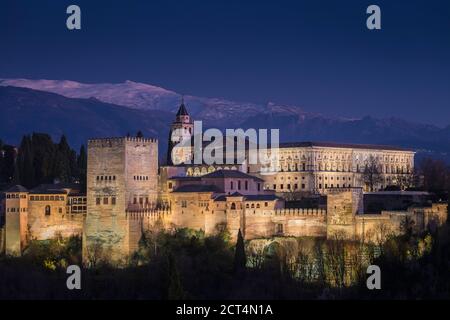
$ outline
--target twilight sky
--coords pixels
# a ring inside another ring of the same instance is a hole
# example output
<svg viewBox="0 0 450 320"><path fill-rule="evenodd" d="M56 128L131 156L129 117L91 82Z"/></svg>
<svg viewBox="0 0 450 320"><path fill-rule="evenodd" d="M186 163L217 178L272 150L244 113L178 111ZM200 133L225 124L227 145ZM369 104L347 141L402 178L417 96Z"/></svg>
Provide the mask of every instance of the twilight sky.
<svg viewBox="0 0 450 320"><path fill-rule="evenodd" d="M126 80L149 83L185 94L261 103L270 101L303 106L305 110L338 116L357 117L368 115L379 117L396 117L443 126L450 125L450 1L442 0L375 0L308 0L125 0L118 1L108 0L85 1L75 0L0 0L0 78L66 79L84 82L122 82ZM82 13L82 31L70 31L66 29L66 7L71 4L80 5ZM366 7L371 4L380 5L382 12L382 31L369 31L366 27Z"/></svg>

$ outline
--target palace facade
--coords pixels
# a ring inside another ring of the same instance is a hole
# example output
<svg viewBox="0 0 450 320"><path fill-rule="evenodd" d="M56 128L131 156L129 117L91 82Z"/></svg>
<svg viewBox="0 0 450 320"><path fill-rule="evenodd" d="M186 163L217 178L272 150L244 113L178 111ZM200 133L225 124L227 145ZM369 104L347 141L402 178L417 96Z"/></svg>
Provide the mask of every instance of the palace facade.
<svg viewBox="0 0 450 320"><path fill-rule="evenodd" d="M367 177L369 168L376 168L377 180L369 187L377 189L396 183L400 177L410 175L414 167L414 152L397 148L383 146L305 142L280 144L278 161L272 165L276 170L267 174L261 166L244 162L225 165L190 164L186 161L194 156L188 147L173 151L175 144L192 140L193 123L183 103L172 126L174 140L169 142L168 162L163 166L158 166L158 142L154 139L130 137L91 139L88 143L87 194L82 196L75 186L45 185L29 190L18 185L6 190L4 200L5 222L0 234L0 248L12 255L20 255L31 239L43 240L59 236L81 235L83 240L83 259L88 266L92 252L101 249L106 259L119 263L125 262L137 249L143 233L156 227L171 230L175 228L190 228L203 231L210 236L226 227L234 240L240 230L246 240L279 236L305 236L331 238L340 237L361 241L373 241L383 235L401 233L403 220L412 219L417 232L438 226L447 220L447 204L427 203L406 207L401 210L383 210L368 214L364 212L364 191L369 189ZM290 194L326 196L326 203L320 206L288 205ZM179 158L172 162L174 153Z"/></svg>

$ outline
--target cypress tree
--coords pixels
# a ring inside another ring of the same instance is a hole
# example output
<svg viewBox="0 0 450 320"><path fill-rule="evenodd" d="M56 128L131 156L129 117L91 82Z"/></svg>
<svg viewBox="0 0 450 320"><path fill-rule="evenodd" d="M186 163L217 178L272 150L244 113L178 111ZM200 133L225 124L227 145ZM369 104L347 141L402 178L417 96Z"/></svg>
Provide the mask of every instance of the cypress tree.
<svg viewBox="0 0 450 320"><path fill-rule="evenodd" d="M28 188L32 188L36 185L34 165L33 164L33 152L30 135L25 135L22 140L19 150L17 161L18 171L18 177L21 184Z"/></svg>
<svg viewBox="0 0 450 320"><path fill-rule="evenodd" d="M81 145L78 157L77 158L78 177L83 190L85 190L86 185L87 173L87 156L86 152L85 147L84 145Z"/></svg>
<svg viewBox="0 0 450 320"><path fill-rule="evenodd" d="M234 265L234 272L236 273L240 273L245 270L246 266L246 257L244 240L240 229L239 229L237 241L235 250Z"/></svg>
<svg viewBox="0 0 450 320"><path fill-rule="evenodd" d="M60 182L71 182L73 165L72 164L75 159L73 159L73 155L70 148L64 135L62 135L60 141L57 146L56 151L54 170L54 178L60 179Z"/></svg>
<svg viewBox="0 0 450 320"><path fill-rule="evenodd" d="M34 166L36 181L37 184L46 183L52 183L54 178L54 170L56 158L56 147L51 138L48 134L40 133L33 133L32 137L32 141L34 160Z"/></svg>
<svg viewBox="0 0 450 320"><path fill-rule="evenodd" d="M168 257L167 276L167 298L170 300L180 300L185 298L185 293L182 286L180 275L177 268L174 257L171 253Z"/></svg>

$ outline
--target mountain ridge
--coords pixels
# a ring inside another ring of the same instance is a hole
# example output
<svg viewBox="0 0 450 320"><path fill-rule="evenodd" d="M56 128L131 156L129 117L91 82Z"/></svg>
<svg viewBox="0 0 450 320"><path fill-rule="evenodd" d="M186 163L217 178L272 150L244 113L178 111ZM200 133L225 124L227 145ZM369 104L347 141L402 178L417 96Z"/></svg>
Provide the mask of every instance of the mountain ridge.
<svg viewBox="0 0 450 320"><path fill-rule="evenodd" d="M65 133L75 146L86 142L87 138L117 135L133 134L140 129L146 136L154 136L160 140L160 154L165 152L169 128L181 99L181 95L158 87L144 84L144 88L157 93L140 96L138 100L157 101L157 103L143 108L114 104L100 99L109 92L114 92L113 100L121 95L127 86L135 88L142 85L131 81L123 84L122 89L117 92L108 86L95 94L84 98L69 97L51 92L7 85L13 81L2 79L0 83L0 111L9 115L1 120L0 137L15 144L23 134L35 131L48 132L53 135ZM305 141L330 141L342 143L362 143L394 145L418 150L420 154L429 154L444 158L450 162L450 126L442 128L432 125L412 122L393 117L383 119L367 116L360 118L350 118L328 117L318 113L306 112L300 107L277 104L272 102L262 105L247 103L242 104L222 99L186 96L185 100L189 111L195 120L204 120L203 128L213 127L221 129L231 128L280 129L280 140L284 142ZM79 87L79 83L71 81L44 80L47 88L55 85L60 88L63 84L71 90ZM136 97L136 91L132 91L127 98ZM38 105L41 112L36 112Z"/></svg>

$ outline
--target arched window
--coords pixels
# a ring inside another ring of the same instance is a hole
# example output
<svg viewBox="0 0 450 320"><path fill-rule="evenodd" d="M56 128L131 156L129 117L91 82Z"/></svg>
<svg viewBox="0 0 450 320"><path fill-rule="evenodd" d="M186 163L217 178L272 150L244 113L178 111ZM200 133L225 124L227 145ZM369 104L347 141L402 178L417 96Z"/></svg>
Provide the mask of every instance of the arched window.
<svg viewBox="0 0 450 320"><path fill-rule="evenodd" d="M233 203L231 205L231 210L236 210L236 205L237 204Z"/></svg>
<svg viewBox="0 0 450 320"><path fill-rule="evenodd" d="M45 215L48 216L51 214L51 208L48 204L45 208Z"/></svg>

